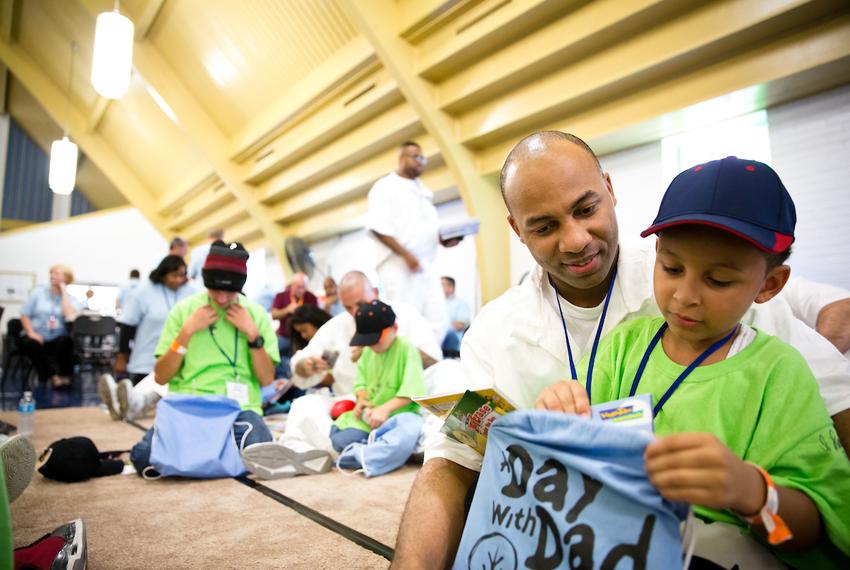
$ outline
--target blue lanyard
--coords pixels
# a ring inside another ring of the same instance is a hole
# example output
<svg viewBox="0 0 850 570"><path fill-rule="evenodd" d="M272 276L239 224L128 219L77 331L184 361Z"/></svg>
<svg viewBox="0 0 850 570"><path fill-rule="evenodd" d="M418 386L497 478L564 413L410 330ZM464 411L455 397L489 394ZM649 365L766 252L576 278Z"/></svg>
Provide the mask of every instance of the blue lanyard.
<svg viewBox="0 0 850 570"><path fill-rule="evenodd" d="M612 272L610 284L605 298L602 312L600 317L591 351L586 382L586 388L589 398L591 392L592 374L598 345L600 338L616 278L617 269L615 264ZM571 376L573 380L577 380L577 374L573 358L565 321L558 292L550 276L549 282L554 292L563 328L570 368Z"/></svg>
<svg viewBox="0 0 850 570"><path fill-rule="evenodd" d="M237 371L238 349L238 339L239 331L234 326L234 355L233 359L230 358L219 344L213 332L214 325L211 325L208 329L213 341L221 354L224 356L228 363L232 366L236 379L239 380L239 375Z"/></svg>
<svg viewBox="0 0 850 570"><path fill-rule="evenodd" d="M734 336L738 329L737 325L731 332L721 339L710 346L693 361L677 378L671 385L654 407L654 417L657 417L663 406L690 373L697 367L707 358L715 352ZM629 396L631 397L635 396L642 375L650 355L668 327L667 323L664 322L649 344L644 354L632 384Z"/></svg>

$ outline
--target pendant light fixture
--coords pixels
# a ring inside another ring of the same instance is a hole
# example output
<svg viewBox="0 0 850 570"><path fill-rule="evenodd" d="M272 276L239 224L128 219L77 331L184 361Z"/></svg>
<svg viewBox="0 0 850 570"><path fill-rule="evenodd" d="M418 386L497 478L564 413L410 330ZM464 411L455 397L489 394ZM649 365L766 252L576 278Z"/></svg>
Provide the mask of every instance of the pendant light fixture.
<svg viewBox="0 0 850 570"><path fill-rule="evenodd" d="M63 138L52 143L50 154L48 184L51 190L56 193L66 195L71 193L75 186L78 155L78 146L68 139L68 122L70 118L71 90L75 57L77 46L76 42L71 42L71 57L66 96L66 115Z"/></svg>
<svg viewBox="0 0 850 570"><path fill-rule="evenodd" d="M132 65L134 26L131 20L119 13L119 0L115 0L115 6L114 11L99 14L96 21L92 66L91 80L94 88L99 95L112 99L120 99L128 90Z"/></svg>

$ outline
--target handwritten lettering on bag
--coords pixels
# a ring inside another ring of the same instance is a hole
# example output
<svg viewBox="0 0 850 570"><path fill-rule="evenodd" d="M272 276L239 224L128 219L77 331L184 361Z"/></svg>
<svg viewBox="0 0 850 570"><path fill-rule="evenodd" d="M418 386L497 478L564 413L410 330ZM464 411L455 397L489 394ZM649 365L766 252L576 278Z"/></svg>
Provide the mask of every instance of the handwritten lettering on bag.
<svg viewBox="0 0 850 570"><path fill-rule="evenodd" d="M599 527L604 520L605 493L613 493L599 481L585 474L567 468L556 459L546 458L538 468L529 453L521 445L511 444L503 451L500 472L506 476L504 486L500 488L501 500L492 500L491 525L520 532L536 539L536 549L523 560L519 559L523 553L517 553L515 545L502 533L493 532L479 538L469 555L469 569L509 570L520 567L543 570L559 568L612 570L629 558L633 569L644 569L656 519L652 513L645 517L641 526L635 529L635 543L616 544L601 558L601 565L594 558L595 535L605 530ZM556 522L560 517L569 525L562 536L558 530L566 527ZM601 506L593 517L594 502Z"/></svg>

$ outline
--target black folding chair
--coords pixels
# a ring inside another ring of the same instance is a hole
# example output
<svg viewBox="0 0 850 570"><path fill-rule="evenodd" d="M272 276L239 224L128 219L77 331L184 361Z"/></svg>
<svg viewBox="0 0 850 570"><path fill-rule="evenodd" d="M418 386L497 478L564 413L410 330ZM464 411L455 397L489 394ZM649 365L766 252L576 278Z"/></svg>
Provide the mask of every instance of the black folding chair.
<svg viewBox="0 0 850 570"><path fill-rule="evenodd" d="M103 370L111 370L118 347L117 324L113 317L90 314L79 315L72 323L71 333L74 344L75 356L80 367L80 372L87 368L91 369L93 373Z"/></svg>
<svg viewBox="0 0 850 570"><path fill-rule="evenodd" d="M0 377L0 393L3 399L4 405L7 398L6 385L7 380L17 375L20 377L21 394L27 390L32 390L31 378L35 368L34 362L20 350L21 335L23 328L20 319L14 318L8 321L6 333L3 339L3 353L4 357L2 377Z"/></svg>

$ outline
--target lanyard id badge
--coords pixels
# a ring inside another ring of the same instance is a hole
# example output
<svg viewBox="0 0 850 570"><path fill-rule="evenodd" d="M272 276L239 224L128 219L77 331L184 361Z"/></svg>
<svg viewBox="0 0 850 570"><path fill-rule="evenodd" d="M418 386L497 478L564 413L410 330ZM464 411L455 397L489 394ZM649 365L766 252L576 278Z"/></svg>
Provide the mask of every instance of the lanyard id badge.
<svg viewBox="0 0 850 570"><path fill-rule="evenodd" d="M249 403L249 394L248 385L239 381L239 377L237 374L236 381L231 381L226 383L226 389L227 397L233 399L241 406L247 406Z"/></svg>

